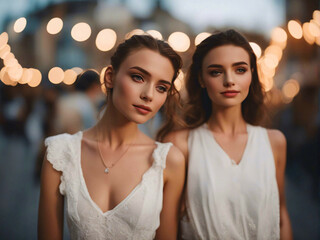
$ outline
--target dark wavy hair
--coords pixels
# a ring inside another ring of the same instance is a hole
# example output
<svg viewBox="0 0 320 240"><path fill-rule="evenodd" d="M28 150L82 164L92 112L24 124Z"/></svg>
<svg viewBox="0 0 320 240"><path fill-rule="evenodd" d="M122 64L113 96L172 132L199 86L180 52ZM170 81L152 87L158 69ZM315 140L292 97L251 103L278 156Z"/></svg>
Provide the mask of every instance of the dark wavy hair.
<svg viewBox="0 0 320 240"><path fill-rule="evenodd" d="M258 125L264 117L265 110L264 101L264 92L258 76L258 72L256 60L256 56L247 39L237 31L231 29L223 32L217 32L211 35L204 40L197 46L192 58L192 63L189 68L186 80L186 88L188 95L188 100L184 109L185 109L183 116L186 128L195 128L208 121L212 113L212 104L206 89L200 86L199 77L202 73L202 68L203 60L210 50L223 45L232 45L241 47L249 54L250 62L250 67L252 70L252 80L249 89L248 95L242 103L242 114L246 122L253 125Z"/></svg>
<svg viewBox="0 0 320 240"><path fill-rule="evenodd" d="M117 72L122 64L129 54L140 49L149 49L157 52L161 55L165 57L170 61L172 65L174 70L174 74L172 77L172 84L168 92L168 95L165 103L163 109L165 119L163 128L172 130L177 118L175 113L175 109L180 103L180 97L179 93L175 87L174 82L177 77L182 66L182 60L180 56L170 47L168 43L162 40L156 39L149 35L134 35L120 44L119 44L115 52L111 58L111 64L115 72ZM113 89L107 89L107 95L109 98Z"/></svg>

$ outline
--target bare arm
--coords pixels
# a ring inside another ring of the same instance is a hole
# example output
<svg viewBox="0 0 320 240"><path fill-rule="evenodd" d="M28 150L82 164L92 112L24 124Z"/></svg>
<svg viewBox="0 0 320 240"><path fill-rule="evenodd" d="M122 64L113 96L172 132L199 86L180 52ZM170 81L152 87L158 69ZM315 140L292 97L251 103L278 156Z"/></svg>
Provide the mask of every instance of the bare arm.
<svg viewBox="0 0 320 240"><path fill-rule="evenodd" d="M284 135L280 131L276 130L268 130L268 133L273 152L275 160L276 170L276 175L279 192L280 200L280 240L289 240L293 239L292 231L289 216L286 205L285 194L285 189L284 191L285 183L285 177L286 155L286 140Z"/></svg>
<svg viewBox="0 0 320 240"><path fill-rule="evenodd" d="M177 239L178 226L180 205L183 188L185 177L185 161L183 156L179 149L173 146L172 146L168 154L167 159L166 168L164 171L164 185L163 202L163 206L162 211L160 215L160 226L156 233L156 240L173 240Z"/></svg>
<svg viewBox="0 0 320 240"><path fill-rule="evenodd" d="M42 168L41 177L40 196L38 216L38 239L42 240L43 239L49 240L52 239L58 240L63 238L63 211L64 199L62 195L60 194L59 189L60 180L61 172L56 171L53 167L51 163L45 157Z"/></svg>

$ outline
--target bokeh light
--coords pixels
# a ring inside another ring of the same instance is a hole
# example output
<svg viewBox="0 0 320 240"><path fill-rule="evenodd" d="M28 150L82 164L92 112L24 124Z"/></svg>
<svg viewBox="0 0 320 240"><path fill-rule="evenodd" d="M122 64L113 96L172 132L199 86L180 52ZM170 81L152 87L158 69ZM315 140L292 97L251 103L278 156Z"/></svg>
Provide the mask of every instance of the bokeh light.
<svg viewBox="0 0 320 240"><path fill-rule="evenodd" d="M320 26L320 11L319 10L315 10L313 13L313 18L316 23Z"/></svg>
<svg viewBox="0 0 320 240"><path fill-rule="evenodd" d="M82 73L83 71L83 69L79 67L74 67L71 69L77 73L77 75L78 75Z"/></svg>
<svg viewBox="0 0 320 240"><path fill-rule="evenodd" d="M20 84L25 84L30 82L32 78L32 74L33 74L32 70L27 68L23 68L23 73L21 79L19 81Z"/></svg>
<svg viewBox="0 0 320 240"><path fill-rule="evenodd" d="M4 59L6 56L6 55L10 53L11 49L11 48L7 43L2 49L1 47L0 54L0 58Z"/></svg>
<svg viewBox="0 0 320 240"><path fill-rule="evenodd" d="M185 79L184 78L184 73L181 71L180 71L177 77L174 82L175 87L178 91L182 91L181 90L184 86Z"/></svg>
<svg viewBox="0 0 320 240"><path fill-rule="evenodd" d="M319 37L320 35L320 27L316 24L314 20L311 20L309 23L309 30L310 34L314 37Z"/></svg>
<svg viewBox="0 0 320 240"><path fill-rule="evenodd" d="M110 29L102 29L98 34L96 38L96 44L97 48L101 51L107 51L111 50L114 46L116 42L117 38L116 32L114 30Z"/></svg>
<svg viewBox="0 0 320 240"><path fill-rule="evenodd" d="M271 33L271 39L276 42L281 42L279 43L287 41L287 34L284 29L280 28L281 27L277 27L273 29Z"/></svg>
<svg viewBox="0 0 320 240"><path fill-rule="evenodd" d="M182 32L175 32L171 34L168 39L168 42L173 49L178 52L184 52L188 50L190 46L190 40L187 34L186 34Z"/></svg>
<svg viewBox="0 0 320 240"><path fill-rule="evenodd" d="M300 86L298 81L294 79L289 79L291 80L286 81L283 86L282 88L282 92L285 98L289 98L289 99L293 98L298 94L300 90Z"/></svg>
<svg viewBox="0 0 320 240"><path fill-rule="evenodd" d="M79 42L82 42L87 40L91 35L91 28L88 23L81 22L74 25L71 31L71 35L73 39Z"/></svg>
<svg viewBox="0 0 320 240"><path fill-rule="evenodd" d="M149 30L146 32L156 39L163 40L162 34L158 31L156 30Z"/></svg>
<svg viewBox="0 0 320 240"><path fill-rule="evenodd" d="M63 22L61 18L55 17L56 18L52 18L48 23L46 28L48 33L53 35L58 33L62 30L63 26Z"/></svg>
<svg viewBox="0 0 320 240"><path fill-rule="evenodd" d="M125 35L125 39L128 39L134 35L144 35L145 33L143 30L139 29L135 29L131 31Z"/></svg>
<svg viewBox="0 0 320 240"><path fill-rule="evenodd" d="M309 26L310 24L311 23L307 22L305 23L304 23L302 27L303 31L303 36L306 42L310 44L310 45L314 44L315 40L315 37L311 34Z"/></svg>
<svg viewBox="0 0 320 240"><path fill-rule="evenodd" d="M42 75L40 71L38 69L30 68L30 69L32 72L32 77L30 81L29 80L28 85L31 87L35 87L39 86L39 83L40 85L42 79Z"/></svg>
<svg viewBox="0 0 320 240"><path fill-rule="evenodd" d="M70 69L69 69L65 71L64 74L63 82L67 85L71 85L75 82L77 78L77 74L74 70Z"/></svg>
<svg viewBox="0 0 320 240"><path fill-rule="evenodd" d="M291 19L288 23L288 30L292 37L296 39L301 39L303 35L301 24L298 21L292 20Z"/></svg>
<svg viewBox="0 0 320 240"><path fill-rule="evenodd" d="M207 32L203 32L201 33L200 33L196 36L195 41L195 45L197 46L199 44L205 39L211 35L211 34Z"/></svg>
<svg viewBox="0 0 320 240"><path fill-rule="evenodd" d="M0 50L5 47L8 42L8 33L4 32L0 34Z"/></svg>
<svg viewBox="0 0 320 240"><path fill-rule="evenodd" d="M18 33L22 32L25 28L27 24L27 22L26 18L22 17L16 20L13 28L16 33Z"/></svg>
<svg viewBox="0 0 320 240"><path fill-rule="evenodd" d="M264 54L267 55L273 55L278 59L276 60L280 61L282 57L283 52L282 54L282 49L277 45L272 45L268 46L265 50Z"/></svg>
<svg viewBox="0 0 320 240"><path fill-rule="evenodd" d="M62 82L64 78L64 71L59 67L55 67L53 68L49 71L48 76L49 81L53 83L54 84L58 84Z"/></svg>
<svg viewBox="0 0 320 240"><path fill-rule="evenodd" d="M258 60L261 56L262 52L261 48L258 44L254 42L251 42L249 43L255 54Z"/></svg>
<svg viewBox="0 0 320 240"><path fill-rule="evenodd" d="M23 74L23 69L21 65L19 64L18 64L8 67L8 74L11 80L17 82L20 80Z"/></svg>
<svg viewBox="0 0 320 240"><path fill-rule="evenodd" d="M6 54L5 58L3 59L4 61L3 60L4 65L10 67L8 66L12 66L18 64L18 62L13 53L9 52L11 53Z"/></svg>

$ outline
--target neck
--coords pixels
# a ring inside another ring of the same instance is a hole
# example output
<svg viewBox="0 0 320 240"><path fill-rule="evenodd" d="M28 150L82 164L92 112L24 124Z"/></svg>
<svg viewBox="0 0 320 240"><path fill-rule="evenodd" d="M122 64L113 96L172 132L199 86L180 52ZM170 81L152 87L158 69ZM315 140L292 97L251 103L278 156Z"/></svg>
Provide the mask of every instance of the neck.
<svg viewBox="0 0 320 240"><path fill-rule="evenodd" d="M244 132L246 132L246 123L242 115L241 109L241 105L237 106L224 108L220 108L214 107L211 115L208 121L208 127L214 132L222 133L227 134L233 135L237 133Z"/></svg>
<svg viewBox="0 0 320 240"><path fill-rule="evenodd" d="M111 102L107 107L105 112L100 120L96 126L97 137L98 141L105 145L109 145L113 149L115 149L122 145L131 144L136 137L139 131L136 123L131 121L126 118L114 107Z"/></svg>

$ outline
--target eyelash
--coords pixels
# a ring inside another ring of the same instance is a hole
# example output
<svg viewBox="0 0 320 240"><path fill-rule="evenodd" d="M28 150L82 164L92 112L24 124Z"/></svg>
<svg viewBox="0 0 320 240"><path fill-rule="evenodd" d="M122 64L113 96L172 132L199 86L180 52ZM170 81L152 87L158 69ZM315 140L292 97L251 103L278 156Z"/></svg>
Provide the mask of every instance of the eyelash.
<svg viewBox="0 0 320 240"><path fill-rule="evenodd" d="M160 93L164 93L168 91L168 88L164 86L158 86L157 88Z"/></svg>
<svg viewBox="0 0 320 240"><path fill-rule="evenodd" d="M210 72L210 75L214 77L217 76L223 72L224 71L214 70ZM236 71L237 73L242 74L246 72L248 70L245 68L237 68Z"/></svg>
<svg viewBox="0 0 320 240"><path fill-rule="evenodd" d="M135 82L139 82L143 81L143 77L140 75L136 74L132 74L131 77ZM138 78L140 79L137 79Z"/></svg>
<svg viewBox="0 0 320 240"><path fill-rule="evenodd" d="M142 76L137 74L132 74L131 77L135 82L142 82L144 80ZM160 93L164 93L168 91L168 88L164 86L157 86L157 88Z"/></svg>

